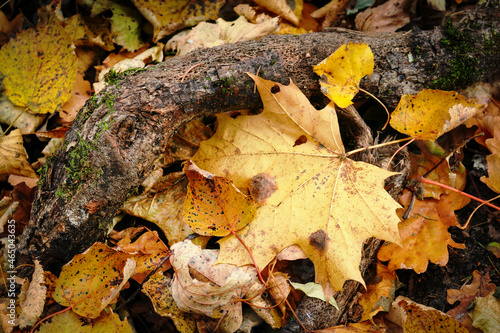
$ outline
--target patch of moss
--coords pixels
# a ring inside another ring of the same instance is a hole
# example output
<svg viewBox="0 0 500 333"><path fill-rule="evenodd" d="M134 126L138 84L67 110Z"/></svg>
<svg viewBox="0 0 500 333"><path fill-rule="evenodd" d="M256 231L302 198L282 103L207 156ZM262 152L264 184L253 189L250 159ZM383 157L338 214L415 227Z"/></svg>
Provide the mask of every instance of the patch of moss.
<svg viewBox="0 0 500 333"><path fill-rule="evenodd" d="M230 78L223 78L221 81L220 85L222 89L222 93L225 94L229 94L229 95L233 93L233 91L230 87L234 80L234 78L232 77Z"/></svg>
<svg viewBox="0 0 500 333"><path fill-rule="evenodd" d="M435 88L447 90L465 87L476 82L486 71L479 68L479 55L482 54L491 57L499 52L499 33L492 28L490 38L484 37L482 43L477 43L477 39L481 37L473 31L478 28L469 27L470 29L459 30L449 19L444 23L443 32L444 36L441 40L442 46L448 49L453 53L453 57L449 62L448 72L432 83L432 88Z"/></svg>
<svg viewBox="0 0 500 333"><path fill-rule="evenodd" d="M112 69L106 74L104 78L104 82L109 85L114 85L118 87L119 87L118 83L128 76L145 70L145 68L131 68L121 72L118 72Z"/></svg>
<svg viewBox="0 0 500 333"><path fill-rule="evenodd" d="M91 150L97 150L97 144L83 139L80 133L78 133L78 139L75 147L70 148L68 155L69 157L65 168L68 173L68 177L65 183L59 186L56 192L57 197L68 198L78 189L79 185L85 181L90 177L95 177L102 174L102 170L97 170L93 165L91 159ZM64 142L63 149L69 144Z"/></svg>
<svg viewBox="0 0 500 333"><path fill-rule="evenodd" d="M100 101L94 100L92 106L94 109L104 103L109 110L98 125L98 130L91 141L85 140L81 137L81 133L78 133L78 138L75 147L71 148L68 154L69 158L65 168L68 173L68 178L65 184L60 185L55 193L59 197L69 198L78 188L82 183L93 177L97 177L102 174L102 171L94 166L91 161L91 150L97 151L98 147L97 141L102 133L109 129L109 121L108 116L114 112L114 101L116 95L106 93L101 95ZM67 148L68 143L65 141L62 148L63 150Z"/></svg>

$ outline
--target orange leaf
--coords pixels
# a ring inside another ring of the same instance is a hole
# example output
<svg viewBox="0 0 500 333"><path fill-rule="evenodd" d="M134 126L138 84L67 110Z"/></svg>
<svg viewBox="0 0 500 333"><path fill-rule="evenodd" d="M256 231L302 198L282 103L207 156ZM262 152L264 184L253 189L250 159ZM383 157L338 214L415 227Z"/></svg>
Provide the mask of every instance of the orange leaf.
<svg viewBox="0 0 500 333"><path fill-rule="evenodd" d="M459 226L454 211L460 209L469 203L470 199L455 192L436 187L427 190L427 198L420 200L416 198L412 209L405 221L402 218L412 201L412 192L405 189L400 197L399 201L405 208L397 211L402 221L398 226L404 247L392 243L386 244L379 250L378 255L379 260L384 261L390 260L389 269L413 269L419 274L427 269L428 261L444 266L448 261L448 245L459 248L465 248L463 244L454 243L447 229L452 226ZM453 177L449 177L452 173L446 161L441 162L435 169L434 165L442 159L432 158L430 152L421 144L422 155L411 154L411 159L414 166L410 172L409 179L418 176L433 168L434 170L425 177L433 178L445 184L461 190L465 187L466 176L465 169L461 166L457 167Z"/></svg>
<svg viewBox="0 0 500 333"><path fill-rule="evenodd" d="M368 284L366 292L362 293L358 301L363 308L364 309L361 321L368 320L373 320L373 318L378 312L383 311L389 312L393 300L394 300L397 281L397 277L394 270L391 270L386 266L378 262L377 269L376 282Z"/></svg>

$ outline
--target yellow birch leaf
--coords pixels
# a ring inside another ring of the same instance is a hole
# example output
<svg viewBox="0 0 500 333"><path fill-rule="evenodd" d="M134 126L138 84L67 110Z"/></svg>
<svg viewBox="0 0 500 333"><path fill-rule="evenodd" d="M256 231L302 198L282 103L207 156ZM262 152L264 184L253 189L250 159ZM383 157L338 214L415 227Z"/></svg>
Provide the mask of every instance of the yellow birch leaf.
<svg viewBox="0 0 500 333"><path fill-rule="evenodd" d="M21 130L17 129L12 131L9 135L3 136L0 140L0 174L11 174L25 176L33 178L37 178L36 174L31 167L27 160L27 155L23 146L23 142Z"/></svg>
<svg viewBox="0 0 500 333"><path fill-rule="evenodd" d="M343 45L334 53L313 68L314 72L321 77L320 86L321 84L321 91L337 105L343 108L352 104L352 98L359 92L359 83L364 76L373 74L374 62L373 54L369 46L366 44L349 43L348 45Z"/></svg>
<svg viewBox="0 0 500 333"><path fill-rule="evenodd" d="M131 259L128 254L116 251L101 243L95 243L92 247L82 254L76 255L70 263L64 266L56 285L55 291L53 295L54 300L64 306L71 306L74 312L84 317L97 318L105 307L113 301L135 270L136 265L135 260Z"/></svg>
<svg viewBox="0 0 500 333"><path fill-rule="evenodd" d="M262 269L283 249L293 244L299 245L314 263L317 283L322 285L328 300L335 290L340 290L347 279L363 282L359 269L362 245L365 240L372 236L400 243L396 210L399 206L384 189L384 179L395 174L366 163L353 161L345 157L334 108L330 105L318 112L293 83L286 86L250 75L256 83L263 100L264 112L255 116L240 116L234 119L226 115L218 115L219 126L215 135L207 141L201 143L200 150L192 159L198 166L218 176L230 177L238 188L250 188L249 192L264 192L260 196L266 203L258 208L254 221L238 233L253 254L258 267ZM245 265L252 263L249 254L234 236L227 236L220 241L221 251L218 262Z"/></svg>
<svg viewBox="0 0 500 333"><path fill-rule="evenodd" d="M391 119L390 123L392 127L400 132L411 136L421 140L434 140L443 134L463 123L480 111L485 107L481 104L477 103L468 100L457 92L425 89L414 96L410 95L403 95L395 110L391 115Z"/></svg>
<svg viewBox="0 0 500 333"><path fill-rule="evenodd" d="M30 112L43 114L56 111L69 99L76 77L77 61L69 39L63 28L55 22L38 28L38 32L31 29L23 31L4 45L0 51L0 71L4 77L4 82L6 93L14 104L28 108Z"/></svg>
<svg viewBox="0 0 500 333"><path fill-rule="evenodd" d="M219 11L226 2L222 0L213 0L200 2L191 0L169 1L156 1L154 2L146 0L131 0L142 14L154 27L154 36L153 40L155 43L162 38L173 33L178 30L188 27L194 26L200 22L211 20L216 20Z"/></svg>
<svg viewBox="0 0 500 333"><path fill-rule="evenodd" d="M189 179L189 183L187 192L187 196L185 200L184 219L194 232L202 235L209 236L209 235L222 237L227 235L234 231L240 230L253 220L255 213L255 206L250 198L246 196L241 192L226 178L216 176L199 168L189 160L185 168L185 172Z"/></svg>

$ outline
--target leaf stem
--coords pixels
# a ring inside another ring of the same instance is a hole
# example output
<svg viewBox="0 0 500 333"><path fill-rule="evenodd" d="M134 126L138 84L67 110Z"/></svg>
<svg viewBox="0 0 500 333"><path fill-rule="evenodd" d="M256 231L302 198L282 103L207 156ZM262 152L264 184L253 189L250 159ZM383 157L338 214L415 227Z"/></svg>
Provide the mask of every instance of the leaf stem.
<svg viewBox="0 0 500 333"><path fill-rule="evenodd" d="M67 307L59 311L49 315L39 320L32 328L30 332L31 333L33 333L40 324L44 321L52 317L65 312L73 308L71 307Z"/></svg>
<svg viewBox="0 0 500 333"><path fill-rule="evenodd" d="M361 92L362 91L370 96L376 100L376 101L380 103L386 112L388 117L386 122L382 130L385 130L386 128L389 123L390 118L390 114L386 106L376 97L374 95L363 89L358 86L358 88Z"/></svg>
<svg viewBox="0 0 500 333"><path fill-rule="evenodd" d="M495 209L500 211L500 207L494 205L487 201L481 199L469 194L457 189L447 185L431 180L421 177L417 177L416 179L421 182L429 184L438 186L443 188L460 194L470 198L474 200L489 206Z"/></svg>
<svg viewBox="0 0 500 333"><path fill-rule="evenodd" d="M379 144L367 147L356 149L349 152L345 154L346 157L350 156L356 153L364 151L368 149L373 149L386 146L393 144L411 140L413 139L412 137L408 137L406 138L400 139L392 141Z"/></svg>
<svg viewBox="0 0 500 333"><path fill-rule="evenodd" d="M245 248L249 254L253 263L255 267L260 280L263 285L266 285L266 283L263 278L260 271L252 254L250 250L246 245L244 242L237 234L234 230L231 230L231 232Z"/></svg>

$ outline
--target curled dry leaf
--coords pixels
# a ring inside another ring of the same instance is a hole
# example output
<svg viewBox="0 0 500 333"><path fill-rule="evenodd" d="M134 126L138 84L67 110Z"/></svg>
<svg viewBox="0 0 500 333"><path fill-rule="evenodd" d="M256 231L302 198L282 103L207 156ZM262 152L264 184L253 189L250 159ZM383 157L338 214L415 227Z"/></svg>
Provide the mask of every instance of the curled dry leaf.
<svg viewBox="0 0 500 333"><path fill-rule="evenodd" d="M256 280L256 268L248 266L243 268L228 264L214 265L220 250L204 250L187 240L176 244L171 247L172 252L171 263L175 273L171 288L172 295L180 310L187 312L202 314L212 318L221 320L221 329L226 332L235 332L241 324L242 318L242 312L241 303L237 300L242 298L248 289Z"/></svg>
<svg viewBox="0 0 500 333"><path fill-rule="evenodd" d="M409 0L390 0L381 5L373 8L369 8L357 15L355 21L356 28L361 31L382 32L393 32L410 22L410 16L405 11L409 6Z"/></svg>

